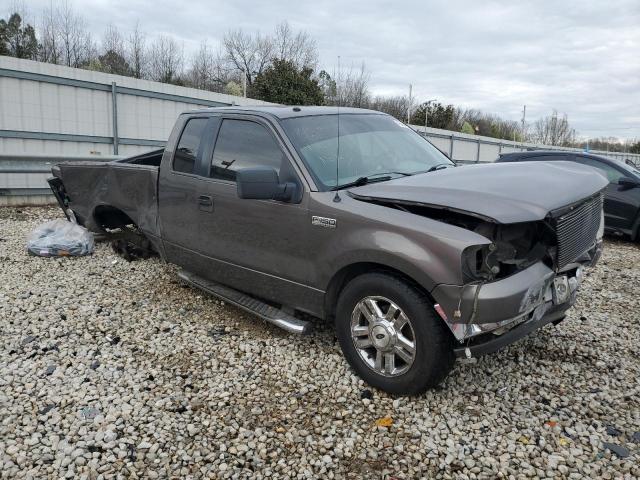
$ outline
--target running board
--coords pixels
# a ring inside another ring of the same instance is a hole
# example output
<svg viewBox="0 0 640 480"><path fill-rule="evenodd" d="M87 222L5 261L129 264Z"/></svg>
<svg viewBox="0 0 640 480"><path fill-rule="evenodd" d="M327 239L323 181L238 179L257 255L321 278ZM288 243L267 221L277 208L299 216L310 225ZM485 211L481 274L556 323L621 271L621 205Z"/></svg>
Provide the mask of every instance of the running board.
<svg viewBox="0 0 640 480"><path fill-rule="evenodd" d="M177 273L180 279L193 286L209 293L221 299L261 318L289 332L306 335L310 333L311 329L311 323L299 319L248 295L223 285L207 280L188 272L182 270Z"/></svg>

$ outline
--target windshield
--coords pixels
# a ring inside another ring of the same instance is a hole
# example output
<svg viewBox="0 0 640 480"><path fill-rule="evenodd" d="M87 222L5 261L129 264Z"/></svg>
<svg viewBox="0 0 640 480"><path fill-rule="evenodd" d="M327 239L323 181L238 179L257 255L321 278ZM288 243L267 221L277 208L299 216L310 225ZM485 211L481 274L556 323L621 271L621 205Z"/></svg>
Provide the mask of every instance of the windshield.
<svg viewBox="0 0 640 480"><path fill-rule="evenodd" d="M634 175L640 179L640 170L633 165L628 164L628 163L617 161L622 167L625 170L629 173L633 174Z"/></svg>
<svg viewBox="0 0 640 480"><path fill-rule="evenodd" d="M340 116L339 133L340 133L339 170L336 179L336 161L338 149L338 115L325 115L290 118L282 121L282 125L308 168L312 173L320 189L326 190L355 181L362 177L381 175L394 177L426 171L438 166L455 166L448 158L425 139L408 127L390 116L375 114L346 114Z"/></svg>

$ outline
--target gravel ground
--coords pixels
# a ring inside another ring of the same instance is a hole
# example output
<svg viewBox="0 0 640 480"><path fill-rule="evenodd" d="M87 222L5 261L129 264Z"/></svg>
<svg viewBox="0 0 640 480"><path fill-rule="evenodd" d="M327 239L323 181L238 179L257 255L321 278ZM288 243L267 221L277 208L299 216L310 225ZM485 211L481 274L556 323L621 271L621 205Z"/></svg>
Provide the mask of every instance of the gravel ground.
<svg viewBox="0 0 640 480"><path fill-rule="evenodd" d="M640 478L640 362L638 358L639 323L640 247L626 242L609 239L601 264L587 275L579 303L559 327L547 326L514 346L472 364L458 364L442 387L416 398L397 398L368 388L348 369L330 327L319 325L312 336L292 336L176 281L176 269L155 259L127 263L101 243L92 257L56 259L31 257L25 253L25 235L40 222L60 215L54 208L0 209L0 478L420 478Z"/></svg>

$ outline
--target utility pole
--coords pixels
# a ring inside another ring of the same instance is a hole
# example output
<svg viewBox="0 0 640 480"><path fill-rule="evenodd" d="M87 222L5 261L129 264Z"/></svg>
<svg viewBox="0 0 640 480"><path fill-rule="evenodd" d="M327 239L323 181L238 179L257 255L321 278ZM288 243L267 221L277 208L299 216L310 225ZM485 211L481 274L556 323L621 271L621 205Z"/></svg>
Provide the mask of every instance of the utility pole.
<svg viewBox="0 0 640 480"><path fill-rule="evenodd" d="M247 96L247 71L245 70L243 70L243 97L246 98Z"/></svg>
<svg viewBox="0 0 640 480"><path fill-rule="evenodd" d="M412 84L409 84L409 102L407 112L407 124L410 125L411 112L412 102Z"/></svg>
<svg viewBox="0 0 640 480"><path fill-rule="evenodd" d="M525 138L525 134L526 122L525 124L526 118L526 104L525 106L524 104L522 114L523 112L521 123L522 121L522 136L523 142Z"/></svg>

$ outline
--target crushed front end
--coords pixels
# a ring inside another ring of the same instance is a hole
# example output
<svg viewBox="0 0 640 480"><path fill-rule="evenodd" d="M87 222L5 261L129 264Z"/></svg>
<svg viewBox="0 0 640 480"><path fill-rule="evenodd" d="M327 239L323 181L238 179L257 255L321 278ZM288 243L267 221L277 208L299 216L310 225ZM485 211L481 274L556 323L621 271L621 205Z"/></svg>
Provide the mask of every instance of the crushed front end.
<svg viewBox="0 0 640 480"><path fill-rule="evenodd" d="M462 257L463 285L438 285L432 292L436 310L449 327L458 343L455 354L460 357L474 357L495 351L515 341L547 323L561 321L574 302L586 267L594 265L601 255L604 220L602 209L604 195L600 192L588 198L549 213L543 221L503 225L479 220L460 218L465 227L485 236L491 243L466 249Z"/></svg>

